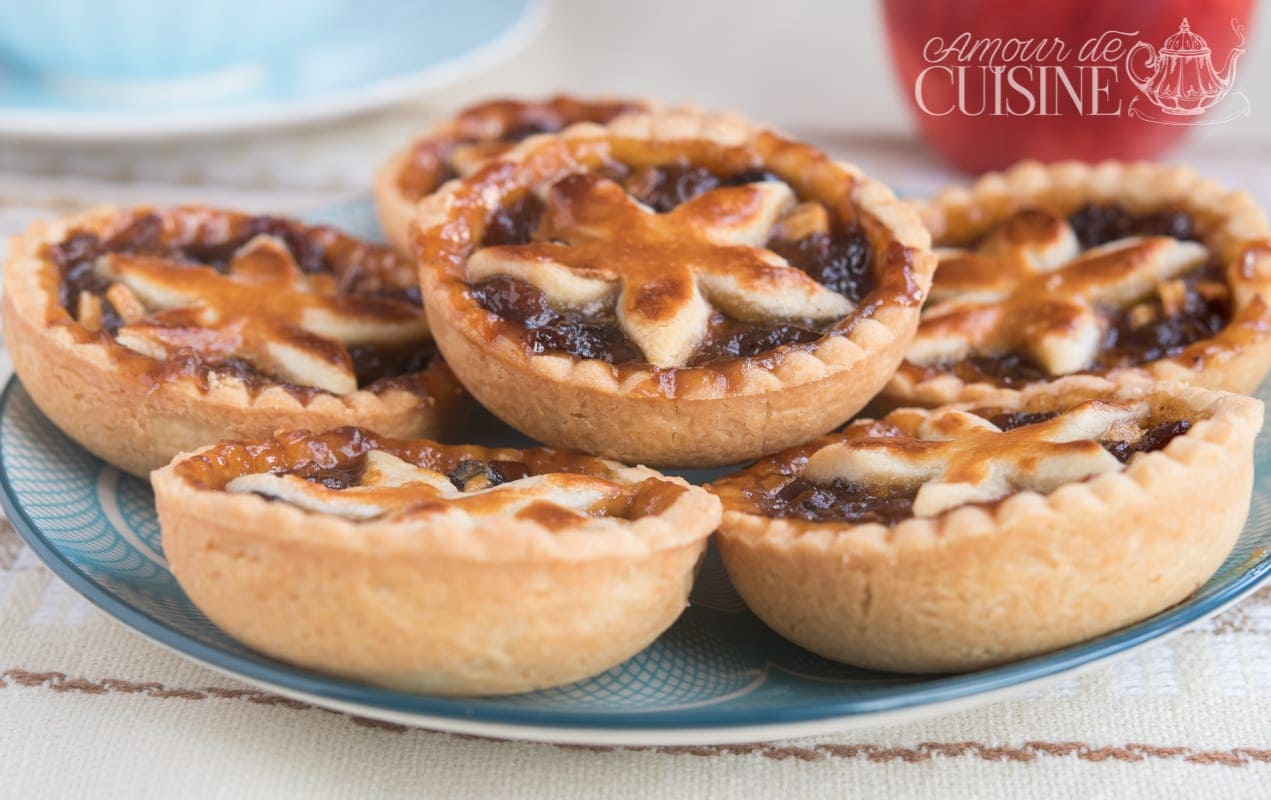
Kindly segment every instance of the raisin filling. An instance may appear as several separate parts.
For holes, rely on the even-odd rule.
[[[971,356],[961,361],[927,368],[929,373],[952,373],[966,383],[989,383],[1010,388],[1015,388],[1036,382],[1046,381],[1051,377],[1026,356],[1015,353],[1008,353],[998,356]]]
[[[830,233],[816,232],[797,240],[775,239],[769,241],[767,247],[807,273],[814,279],[828,288],[858,303],[877,286],[872,267],[873,254],[867,238],[857,225],[844,229],[835,218],[830,217],[837,228]]]
[[[532,473],[529,466],[518,461],[496,460],[487,461],[475,460],[462,460],[446,474],[448,479],[459,491],[470,492],[492,488],[505,483],[529,477]],[[311,462],[296,469],[291,473],[306,480],[318,483],[329,489],[340,490],[359,486],[366,467],[366,453],[361,453],[355,457],[333,465],[321,465]]]
[[[775,494],[770,496],[765,510],[771,517],[796,518],[815,522],[844,521],[859,524],[874,522],[890,526],[912,516],[912,507],[916,491],[904,492],[838,480],[828,485],[818,485],[797,476]]]
[[[1164,448],[1175,438],[1188,432],[1193,424],[1187,420],[1171,420],[1152,424],[1143,429],[1141,436],[1133,441],[1101,440],[1100,444],[1121,462],[1126,463],[1135,453],[1156,451]],[[1058,416],[1058,412],[1040,412],[1006,411],[995,409],[978,409],[971,412],[986,419],[1000,429],[1005,431],[1048,421]]]
[[[558,312],[550,306],[543,292],[533,284],[506,276],[498,276],[473,285],[473,296],[482,307],[504,319],[524,326],[527,347],[531,353],[565,352],[580,358],[603,360],[612,364],[640,363],[642,355],[621,332],[612,311],[578,312]],[[741,322],[715,311],[710,317],[708,335],[689,362],[689,366],[702,366],[720,361],[754,356],[786,344],[815,341],[824,334],[810,322],[763,325]]]
[[[524,244],[530,241],[532,235],[539,225],[542,214],[545,210],[543,202],[534,194],[528,192],[512,201],[498,208],[489,220],[481,243],[481,247]]]
[[[996,427],[1003,431],[1007,431],[1048,421],[1057,417],[1059,412],[1009,412],[990,410],[979,410],[971,412],[986,419]]]
[[[1135,442],[1109,441],[1100,442],[1104,448],[1124,464],[1136,453],[1157,451],[1167,446],[1173,439],[1186,433],[1190,430],[1192,423],[1186,420],[1177,420],[1158,423],[1145,429],[1142,435]]]
[[[1180,279],[1182,293],[1169,311],[1159,294],[1133,308],[1111,308],[1105,312],[1109,324],[1098,356],[1089,372],[1125,368],[1179,355],[1189,346],[1217,335],[1231,321],[1232,309],[1221,266],[1212,261]],[[1184,241],[1198,240],[1194,219],[1185,211],[1170,208],[1137,216],[1121,206],[1109,204],[1087,204],[1074,211],[1067,219],[1084,250],[1124,238],[1138,236],[1167,236]],[[952,373],[966,382],[983,382],[1011,388],[1050,379],[1049,375],[1026,356],[1014,353],[1000,355],[976,356],[959,362],[935,365],[929,372]]]
[[[706,192],[723,187],[770,181],[782,181],[780,177],[766,170],[758,169],[747,170],[730,176],[720,176],[703,167],[682,163],[667,165],[636,170],[628,176],[624,182],[629,193],[638,200],[659,213],[664,213]]]
[[[1180,240],[1193,241],[1197,238],[1192,218],[1187,212],[1175,209],[1167,209],[1140,215],[1133,214],[1123,207],[1113,204],[1085,204],[1070,215],[1068,220],[1083,249],[1090,249],[1119,239],[1136,236],[1166,236]]]
[[[629,363],[640,359],[639,351],[622,335],[611,312],[606,313],[558,312],[552,308],[543,292],[533,284],[508,276],[497,276],[472,286],[473,296],[482,307],[504,319],[524,326],[526,345],[531,353],[566,352],[581,358],[597,359],[613,363]]]
[[[738,321],[715,311],[710,318],[707,336],[688,363],[689,367],[706,365],[732,359],[753,357],[788,344],[813,342],[824,334],[811,320],[797,323],[774,323],[770,325],[763,325]]]
[[[321,485],[332,490],[342,490],[359,485],[366,466],[366,457],[364,453],[343,463],[325,466],[321,466],[315,463],[308,464],[296,470],[292,473],[304,479]],[[273,499],[263,494],[268,499]]]
[[[891,526],[913,516],[913,504],[918,488],[902,489],[876,487],[850,481],[836,480],[827,485],[816,484],[801,477],[795,477],[776,491],[765,495],[762,507],[767,516],[778,518],[795,518],[815,522],[848,522],[854,524],[876,523]],[[1158,422],[1143,429],[1141,437],[1134,441],[1102,440],[1100,445],[1124,464],[1136,453],[1159,451],[1165,447],[1175,438],[1190,431],[1191,422],[1184,420]],[[971,412],[988,420],[1004,431],[1046,422],[1058,416],[1058,412],[1003,411],[999,409],[979,409]]]
[[[108,240],[87,232],[75,232],[56,245],[47,245],[46,255],[60,270],[59,303],[78,321],[79,296],[85,292],[98,297],[102,310],[101,329],[112,336],[126,323],[105,295],[112,282],[94,273],[96,259],[112,253],[163,258],[172,262],[212,267],[224,273],[237,250],[258,235],[272,236],[282,241],[303,273],[338,272],[327,250],[311,236],[304,226],[288,220],[268,216],[250,217],[234,227],[233,235],[224,241],[177,244],[163,240],[163,222],[155,213],[141,216]],[[185,376],[196,377],[206,389],[211,375],[241,379],[252,392],[278,384],[298,395],[318,392],[310,387],[295,386],[271,377],[243,358],[230,357],[213,361],[191,348],[180,348],[156,370],[156,377],[167,379]],[[398,346],[352,345],[347,348],[360,389],[425,370],[437,354],[431,346]],[[370,294],[421,306],[418,286],[402,288],[379,287]]]
[[[1112,315],[1112,324],[1107,332],[1096,368],[1126,367],[1177,355],[1192,344],[1214,337],[1228,324],[1232,313],[1229,293],[1225,291],[1225,280],[1218,265],[1210,263],[1181,279],[1183,294],[1177,312],[1168,314],[1159,295],[1142,307],[1151,321],[1138,325],[1129,310],[1119,310]]]
[[[529,283],[511,277],[499,276],[472,285],[473,298],[489,312],[524,327],[527,348],[531,354],[562,352],[578,358],[602,360],[617,365],[645,363],[642,355],[620,330],[613,308],[558,311],[552,308],[541,290]],[[832,229],[829,233],[816,232],[800,239],[773,238],[765,246],[822,284],[857,303],[876,287],[872,249],[864,231],[858,225],[844,226],[830,213]],[[782,179],[763,169],[753,169],[723,177],[702,167],[681,163],[631,170],[616,162],[602,171],[623,185],[633,197],[661,214],[708,191],[722,187]],[[825,327],[806,320],[765,323],[743,322],[716,311],[711,315],[708,334],[689,361],[691,367],[756,356],[784,345],[810,343],[825,335]],[[523,244],[531,241],[546,208],[536,195],[528,193],[498,208],[489,218],[481,247]]]
[[[495,487],[505,483],[529,477],[531,473],[528,466],[520,462],[499,460],[488,461],[466,460],[460,463],[446,476],[457,489],[467,492],[476,491]]]

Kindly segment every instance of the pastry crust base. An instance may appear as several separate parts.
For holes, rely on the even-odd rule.
[[[180,460],[152,474],[165,554],[184,591],[219,627],[249,646],[293,664],[399,690],[442,695],[511,694],[559,685],[600,673],[642,650],[675,621],[684,608],[705,545],[720,516],[718,499],[701,489],[690,488],[662,513],[628,522],[602,519],[554,532],[525,519],[501,517],[475,522],[465,514],[442,515],[426,523],[357,523],[257,497],[195,488],[173,471]],[[626,471],[655,477],[653,471],[638,468]]]
[[[1189,408],[1198,422],[1162,450],[1137,455],[1124,470],[1064,486],[1049,494],[1019,493],[989,507],[960,507],[930,519],[911,518],[892,528],[769,518],[726,509],[717,541],[735,587],[755,613],[782,636],[825,657],[868,668],[907,673],[963,671],[982,668],[1060,648],[1133,623],[1178,603],[1205,582],[1230,552],[1247,518],[1253,478],[1252,446],[1263,421],[1263,404],[1256,399],[1177,385],[1120,388],[1120,394]],[[1016,400],[1045,395],[1097,396],[1115,388],[1100,379],[1078,377],[1023,392]]]
[[[681,467],[711,466],[741,462],[802,442],[840,425],[863,407],[891,376],[913,334],[934,266],[928,235],[915,213],[886,187],[865,177],[852,165],[810,159],[802,145],[792,145],[780,155],[782,166],[805,164],[817,182],[850,185],[853,208],[868,218],[882,240],[874,242],[878,258],[889,244],[908,254],[914,298],[903,302],[891,297],[866,315],[851,314],[835,330],[810,344],[785,346],[752,358],[725,362],[726,370],[713,365],[660,371],[620,367],[563,354],[529,354],[518,336],[486,331],[493,316],[474,301],[466,283],[466,268],[450,257],[465,246],[456,237],[478,235],[469,230],[463,182],[453,182],[422,202],[415,224],[415,240],[430,327],[442,353],[470,392],[500,419],[540,441],[631,463]],[[553,138],[533,137],[501,159],[503,169],[551,173],[610,137],[674,146],[686,139],[739,147],[769,134],[735,117],[681,109],[653,114],[622,116],[606,127],[580,123]]]
[[[401,174],[409,162],[413,152],[413,146],[393,155],[377,170],[372,188],[372,194],[380,227],[389,245],[401,253],[409,255],[411,251],[410,238],[410,226],[415,216],[418,201],[408,197],[399,185]]]
[[[625,462],[684,468],[739,463],[798,444],[838,426],[868,400],[871,390],[888,380],[906,345],[876,322],[864,321],[853,338],[831,338],[822,351],[842,352],[846,357],[831,368],[810,355],[800,359],[800,366],[822,378],[786,385],[774,380],[773,390],[732,396],[673,398],[624,395],[603,379],[603,367],[574,369],[573,358],[545,355],[527,359],[520,344],[505,339],[486,349],[462,332],[459,325],[434,322],[443,311],[429,317],[439,347],[473,396],[500,419],[539,441]]]
[[[120,211],[102,207],[77,218],[33,225],[26,233],[12,238],[5,268],[4,337],[15,371],[36,404],[60,429],[98,457],[142,479],[179,453],[226,438],[264,438],[283,428],[327,429],[347,425],[366,427],[396,438],[441,437],[456,427],[467,413],[467,398],[448,368],[438,360],[425,372],[425,381],[437,391],[428,397],[395,387],[378,394],[363,390],[344,396],[319,393],[306,403],[277,385],[252,393],[242,380],[228,376],[212,376],[205,391],[192,376],[154,382],[147,374],[157,362],[121,346],[107,336],[96,336],[74,321],[56,298],[60,279],[53,265],[38,256],[44,243],[62,241],[70,230],[108,230]]]
[[[1185,167],[1108,161],[1093,166],[1078,162],[1039,163],[1023,162],[1003,172],[986,174],[969,188],[948,188],[918,207],[936,243],[960,231],[979,230],[1029,205],[1071,210],[1086,202],[1116,203],[1138,213],[1176,206],[1215,227],[1204,243],[1218,253],[1233,291],[1233,320],[1215,338],[1198,342],[1177,355],[1138,366],[1098,373],[1116,383],[1180,381],[1208,388],[1251,394],[1271,369],[1271,226],[1248,193],[1231,191]],[[979,401],[1012,395],[1018,391],[988,383],[968,383],[946,372],[922,380],[912,373],[922,369],[905,363],[870,408],[872,414],[904,406],[934,407],[956,402]]]

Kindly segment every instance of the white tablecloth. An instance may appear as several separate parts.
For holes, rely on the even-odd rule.
[[[4,522],[0,528],[0,796],[18,798],[94,796],[443,796],[778,797],[884,795],[900,797],[1268,797],[1271,788],[1271,590],[1265,590],[1221,616],[1122,660],[988,706],[922,722],[779,743],[721,747],[649,748],[570,747],[484,740],[392,726],[328,712],[265,693],[185,661],[126,630],[81,600],[43,568]],[[105,201],[202,201],[296,213],[363,192],[376,160],[418,125],[419,114],[406,111],[269,139],[161,147],[65,149],[28,145],[0,147],[0,234],[12,233],[33,219]],[[924,192],[947,177],[910,141],[845,139],[823,143],[901,187]],[[1179,158],[1271,201],[1271,162],[1266,153],[1185,151]]]

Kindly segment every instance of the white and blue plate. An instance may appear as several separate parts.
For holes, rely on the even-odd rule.
[[[214,135],[318,121],[374,109],[440,89],[515,56],[542,28],[549,12],[549,0],[360,0],[341,5],[338,17],[300,42],[267,50],[268,55],[238,67],[192,77],[132,84],[115,81],[60,77],[0,65],[0,136],[38,138],[43,141],[135,140]],[[12,34],[20,23],[28,39],[40,40],[41,26],[49,27],[47,37],[69,47],[79,41],[99,45],[123,34],[118,31],[62,31],[53,24],[68,22],[52,12],[62,8],[56,3],[23,7],[14,1],[0,9],[0,23]],[[216,3],[206,0],[186,17],[212,13]],[[125,10],[106,3],[107,18]]]
[[[509,697],[456,699],[422,696],[381,689],[290,666],[244,648],[215,627],[187,598],[166,567],[150,487],[84,451],[48,421],[15,379],[0,397],[0,500],[11,521],[32,549],[56,575],[109,615],[148,638],[211,668],[280,694],[369,717],[430,728],[503,737],[594,744],[707,744],[801,736],[922,716],[980,704],[1007,692],[1094,665],[1157,640],[1218,612],[1252,592],[1271,571],[1271,431],[1263,431],[1256,450],[1257,473],[1250,519],[1234,550],[1215,576],[1184,602],[1133,626],[1053,653],[967,675],[901,676],[857,669],[827,661],[779,638],[744,607],[713,552],[708,556],[684,615],[648,649],[599,676],[560,688]],[[371,205],[365,201],[333,210],[322,217],[358,234],[377,236]],[[488,444],[524,445],[527,440],[486,415],[479,414],[467,439]]]

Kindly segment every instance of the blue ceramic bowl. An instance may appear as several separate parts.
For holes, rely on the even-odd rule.
[[[326,30],[349,4],[349,0],[39,0],[0,0],[0,62],[13,69],[57,79],[114,82],[181,79],[260,65],[281,49],[294,46]]]

